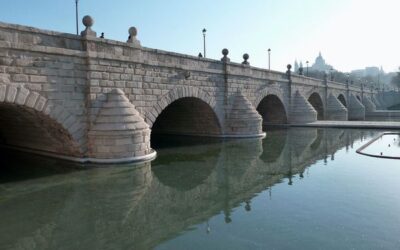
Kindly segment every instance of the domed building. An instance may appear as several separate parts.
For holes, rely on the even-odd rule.
[[[317,58],[316,58],[314,63],[311,67],[312,70],[317,71],[328,71],[334,68],[332,66],[327,64],[321,54],[321,52],[319,52],[319,54]]]

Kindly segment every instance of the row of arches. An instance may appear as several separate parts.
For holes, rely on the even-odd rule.
[[[28,96],[24,102],[19,103],[15,97],[11,102],[7,96],[4,101],[0,101],[0,143],[8,144],[30,148],[39,148],[44,151],[63,152],[69,155],[80,155],[84,153],[80,149],[73,136],[69,133],[71,126],[67,129],[65,124],[68,123],[68,114],[63,118],[56,118],[42,110],[38,110],[28,105]],[[200,90],[185,90],[172,92],[168,99],[146,113],[150,115],[145,117],[146,122],[151,126],[153,136],[161,134],[206,135],[221,135],[223,130],[219,121],[215,100]],[[287,108],[282,100],[281,96],[271,93],[262,98],[257,105],[256,110],[262,117],[264,125],[279,124],[286,124],[288,120]],[[308,97],[308,101],[318,113],[318,120],[323,119],[324,109],[323,101],[319,94],[315,92]],[[347,106],[346,99],[341,93],[337,98],[345,106]],[[52,108],[52,103],[47,103],[46,107]],[[12,93],[12,91],[7,91],[7,93]],[[19,92],[15,95],[19,97]]]
[[[194,97],[185,97],[174,101],[164,108],[155,120],[152,129],[154,134],[176,134],[199,135],[217,135],[221,133],[222,129],[215,111],[213,108],[200,98]],[[264,129],[269,125],[282,125],[288,123],[288,117],[287,110],[280,96],[273,94],[268,94],[260,100],[256,108],[257,112],[262,116]],[[309,96],[308,101],[317,112],[317,120],[324,120],[324,105],[321,97],[316,91]],[[343,106],[347,107],[347,101],[343,94],[339,94],[337,97]]]

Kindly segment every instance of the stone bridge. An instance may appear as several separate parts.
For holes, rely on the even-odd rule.
[[[289,69],[286,73],[251,67],[246,59],[243,63],[230,63],[228,50],[224,49],[222,60],[213,60],[142,47],[136,37],[137,31],[133,27],[129,29],[130,37],[127,43],[98,38],[91,28],[93,20],[87,16],[83,20],[86,30],[79,36],[10,24],[0,23],[0,143],[11,147],[82,162],[119,162],[150,159],[156,155],[150,144],[151,134],[163,133],[225,137],[255,137],[265,135],[262,125],[307,123],[319,120],[364,120],[367,112],[374,112],[377,106],[382,106],[375,98],[377,93],[372,90],[326,80],[320,80],[292,74]]]

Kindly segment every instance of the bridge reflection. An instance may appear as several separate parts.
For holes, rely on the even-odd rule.
[[[0,212],[3,216],[0,228],[0,248],[61,249],[106,249],[151,248],[168,239],[176,237],[179,233],[193,225],[205,222],[211,217],[223,212],[226,223],[234,223],[230,215],[233,208],[243,205],[246,211],[251,211],[251,201],[253,197],[279,183],[286,182],[290,185],[295,185],[294,176],[302,177],[306,169],[315,162],[334,160],[334,155],[337,150],[350,147],[354,141],[362,139],[370,135],[363,131],[332,129],[299,128],[295,129],[270,131],[265,140],[258,139],[215,141],[184,147],[160,149],[159,156],[156,161],[135,166],[97,168],[39,177],[18,182],[5,182],[0,185]],[[45,164],[42,159],[39,164]]]

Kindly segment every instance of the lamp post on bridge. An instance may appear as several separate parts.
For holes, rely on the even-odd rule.
[[[268,52],[268,70],[270,70],[270,60],[271,50],[269,47]]]
[[[79,35],[78,19],[78,1],[80,0],[75,0],[76,17],[76,35]]]
[[[310,62],[306,61],[307,67],[306,75],[308,78],[308,63]]]
[[[308,63],[310,62],[306,61],[307,67],[306,75],[308,78]]]
[[[203,53],[205,59],[206,57],[206,31],[208,31],[204,28],[202,31],[203,35]]]

